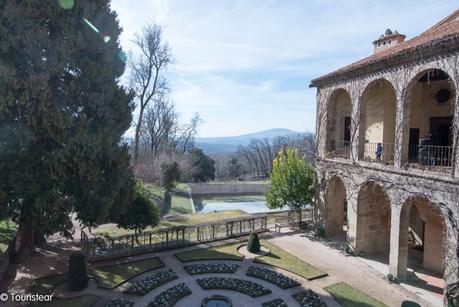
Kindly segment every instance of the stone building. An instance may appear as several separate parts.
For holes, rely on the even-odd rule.
[[[388,30],[373,42],[375,54],[312,81],[311,86],[317,88],[317,175],[318,179],[316,215],[323,226],[328,237],[343,235],[355,252],[366,257],[374,256],[389,264],[390,273],[402,280],[407,277],[407,267],[442,276],[447,282],[456,281],[458,277],[459,170],[459,105],[457,91],[459,84],[459,10],[418,36],[406,41],[404,35]]]

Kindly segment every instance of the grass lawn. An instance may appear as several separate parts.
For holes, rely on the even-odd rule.
[[[94,295],[90,294],[87,294],[73,298],[62,299],[60,298],[53,298],[51,302],[46,302],[33,304],[33,306],[54,307],[89,307],[94,305],[100,298],[101,297]]]
[[[12,237],[16,228],[15,224],[11,222],[8,220],[1,220],[0,223],[0,254],[4,253],[7,250],[9,243],[12,239]]]
[[[328,292],[344,307],[382,307],[387,306],[370,296],[343,282],[342,282],[323,288]]]
[[[162,202],[164,194],[164,189],[158,186],[152,184],[146,183],[144,183],[144,186],[148,191],[150,197],[153,201],[154,203],[158,204]]]
[[[111,289],[138,275],[148,271],[163,267],[164,265],[158,257],[146,259],[131,262],[112,265],[93,269],[89,274],[92,278],[96,279],[100,288],[104,288]]]
[[[182,252],[175,254],[176,257],[182,262],[187,262],[203,260],[231,260],[242,261],[243,257],[242,255],[238,253],[237,248],[245,243],[237,242],[235,243],[227,244],[208,248],[198,249]]]
[[[270,253],[266,255],[255,258],[254,262],[273,266],[281,268],[296,274],[305,278],[309,280],[315,279],[323,277],[328,274],[311,265],[307,263],[293,255],[274,245],[262,239],[261,244],[269,248],[270,249]]]
[[[250,215],[245,212],[241,210],[233,210],[229,211],[216,212],[204,213],[199,213],[179,215],[168,216],[166,219],[162,219],[159,226],[155,228],[149,227],[146,228],[145,231],[151,231],[159,228],[183,225],[194,225],[204,223],[208,223],[214,221],[219,221],[225,219],[235,218]],[[93,230],[93,233],[100,235],[111,237],[119,236],[133,233],[133,231],[119,228],[114,224],[106,224],[98,227],[97,229]]]
[[[171,215],[188,214],[193,213],[192,203],[189,194],[189,187],[187,184],[179,183],[175,188],[171,190],[171,207],[166,214]]]

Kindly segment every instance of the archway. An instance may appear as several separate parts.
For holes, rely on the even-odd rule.
[[[362,95],[360,109],[359,158],[365,160],[376,162],[381,162],[394,163],[395,126],[396,118],[396,98],[395,91],[391,83],[384,79],[379,79],[372,82],[367,86]]]
[[[404,162],[409,162],[411,166],[426,169],[431,169],[448,172],[452,166],[453,140],[453,122],[456,91],[449,75],[441,69],[430,69],[420,72],[411,82],[406,91],[405,111],[408,124],[404,132],[403,149],[403,153],[402,157]]]
[[[357,216],[357,226],[355,248],[357,253],[365,255],[373,254],[377,254],[379,258],[384,261],[388,260],[390,245],[390,226],[391,214],[390,201],[386,193],[382,187],[373,182],[368,182],[361,187],[358,195]]]
[[[347,221],[347,195],[345,186],[343,182],[339,177],[335,176],[329,182],[327,187],[326,196],[326,223],[325,228],[327,236],[339,236],[339,238],[345,239],[348,224]]]
[[[399,247],[399,274],[402,279],[406,277],[407,267],[416,271],[423,269],[436,274],[443,275],[445,264],[445,256],[446,248],[445,243],[446,229],[444,220],[441,212],[434,204],[424,197],[415,197],[407,200],[403,205],[400,216]]]
[[[337,89],[332,94],[328,103],[327,113],[326,142],[326,147],[327,155],[335,157],[346,158],[350,158],[351,126],[351,116],[352,108],[350,96],[346,90],[342,89]]]

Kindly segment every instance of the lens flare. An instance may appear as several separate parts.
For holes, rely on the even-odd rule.
[[[70,9],[74,7],[74,0],[58,0],[60,7],[64,9]]]
[[[110,36],[104,36],[103,41],[104,39],[105,44],[106,43],[110,42],[111,38]]]
[[[99,34],[100,32],[97,27],[94,26],[88,19],[84,18],[83,17],[84,22],[94,31]]]

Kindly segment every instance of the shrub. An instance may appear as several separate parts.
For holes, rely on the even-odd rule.
[[[292,295],[297,302],[303,307],[307,307],[311,306],[318,307],[325,307],[327,306],[313,290],[307,289]]]
[[[355,254],[354,250],[351,245],[348,244],[348,246],[347,244],[344,250],[347,255],[354,256]]]
[[[259,238],[257,233],[252,233],[249,238],[247,247],[248,251],[252,253],[256,253],[260,251],[260,245]]]
[[[113,298],[112,300],[105,305],[105,307],[130,307],[134,305],[134,302],[127,300],[123,298]]]
[[[165,191],[163,200],[163,204],[162,208],[161,213],[162,216],[166,215],[169,211],[171,207],[171,199],[172,199],[171,195],[169,191]]]
[[[123,291],[128,294],[142,296],[168,282],[174,280],[178,278],[177,274],[173,270],[167,269],[162,271],[151,274],[143,279],[137,281],[131,286],[127,290]]]
[[[88,279],[86,263],[84,254],[80,252],[76,252],[71,254],[69,259],[68,282],[69,280],[68,286],[70,291],[78,291],[82,290],[87,287],[88,283]]]
[[[148,226],[154,226],[158,225],[159,221],[159,211],[158,207],[154,204],[150,197],[148,190],[145,188],[141,182],[137,182],[135,189],[135,194],[134,199],[125,212],[119,217],[118,224],[119,227],[127,229],[134,229],[136,233],[144,229]]]
[[[278,298],[267,302],[262,303],[262,307],[286,307],[288,306],[282,299]]]
[[[182,298],[192,293],[190,289],[186,285],[185,283],[180,283],[162,292],[157,296],[155,297],[153,301],[148,304],[148,307],[172,307],[178,301]]]
[[[272,293],[271,290],[264,287],[256,283],[250,281],[233,278],[223,277],[210,277],[196,280],[200,287],[206,290],[215,289],[219,289],[236,291],[247,295],[253,297],[257,297]]]
[[[282,274],[266,268],[255,266],[251,266],[247,271],[246,275],[252,277],[264,280],[277,286],[282,289],[292,288],[300,285],[300,283],[293,279],[286,276]]]
[[[169,164],[162,164],[161,167],[161,179],[160,177],[161,186],[167,190],[169,190],[174,187],[175,187],[176,182],[180,179],[180,172],[178,163],[174,161],[173,163]]]
[[[386,275],[386,279],[391,283],[397,283],[399,282],[397,277],[394,276],[390,273],[389,273]]]
[[[205,264],[195,264],[184,266],[184,268],[187,272],[188,274],[193,275],[201,274],[218,273],[235,273],[239,266],[237,264],[227,263],[207,263]]]
[[[322,226],[318,226],[316,229],[316,236],[324,238],[325,236],[325,230]]]

